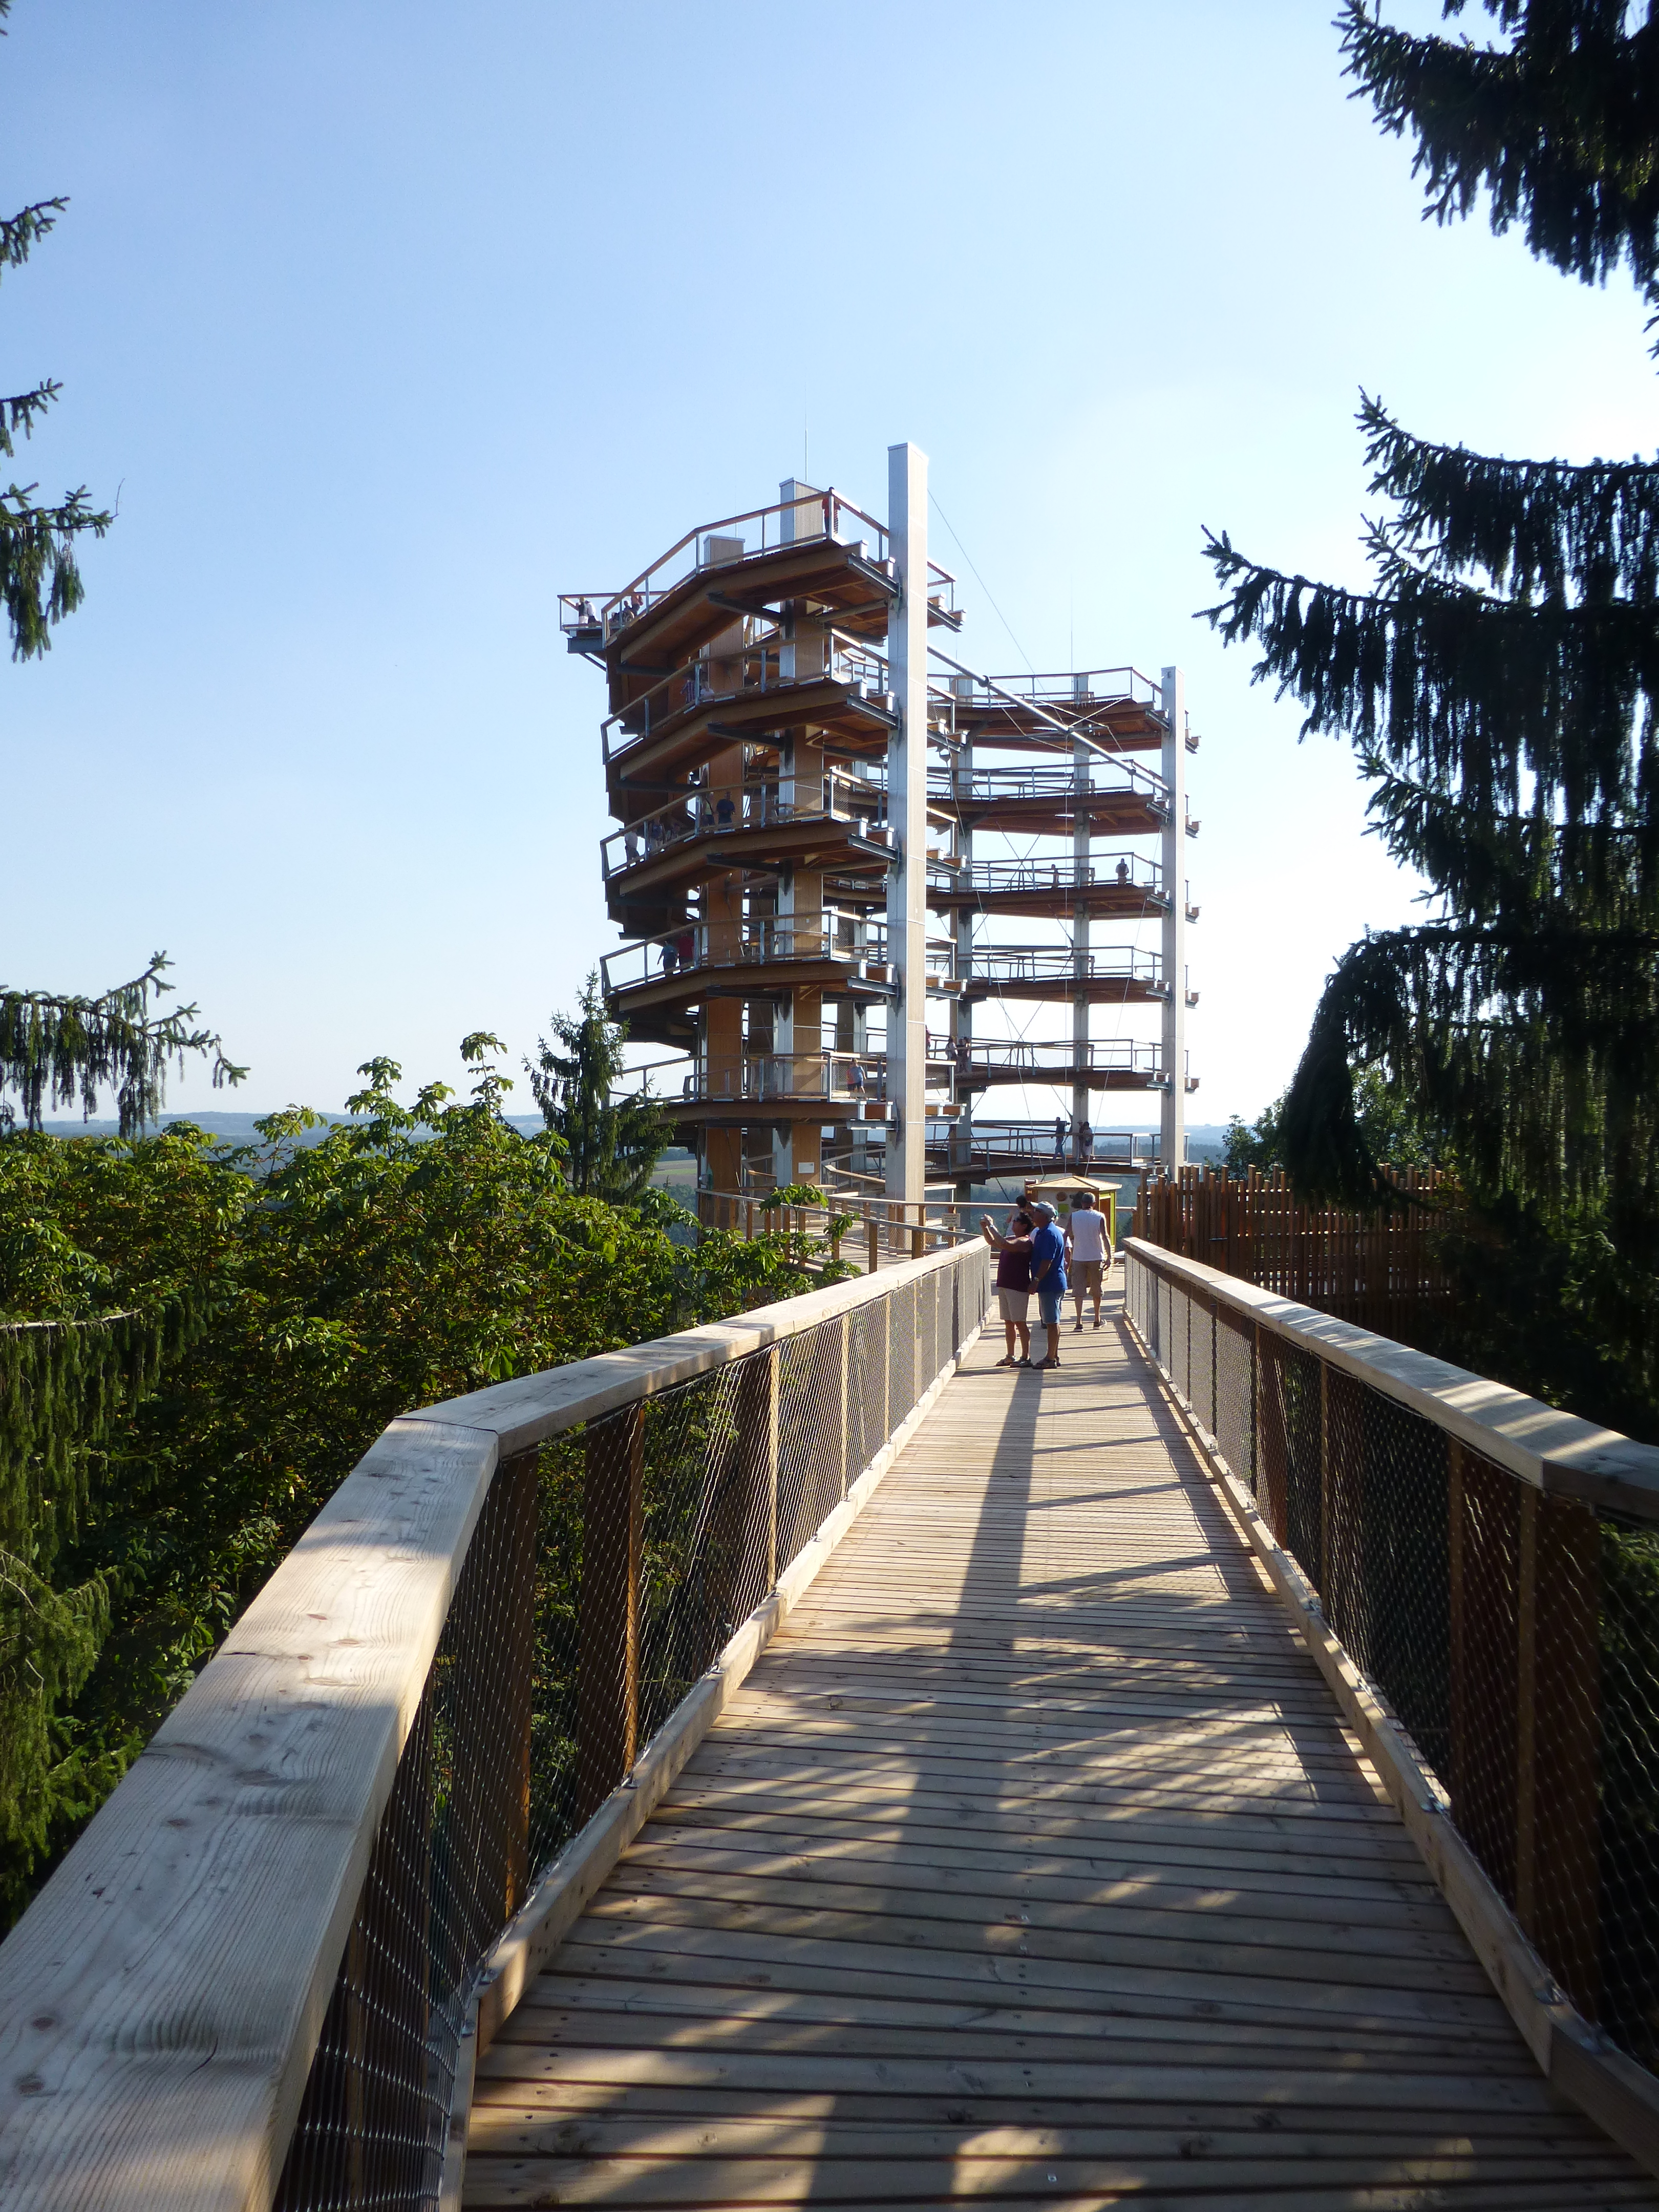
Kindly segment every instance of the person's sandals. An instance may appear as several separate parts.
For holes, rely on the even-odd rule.
[[[999,1367],[1014,1367],[1025,1364],[1022,1361],[1016,1358],[1011,1355],[1007,1355],[994,1364]]]
[[[1074,1333],[1081,1333],[1083,1329],[1083,1322],[1079,1317],[1074,1323]]]

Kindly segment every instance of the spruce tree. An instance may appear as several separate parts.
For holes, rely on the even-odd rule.
[[[617,1100],[611,1096],[623,1069],[626,1027],[608,1020],[596,971],[586,980],[576,1019],[556,1012],[551,1018],[558,1048],[539,1039],[538,1058],[525,1062],[534,1096],[548,1126],[564,1144],[566,1176],[573,1192],[622,1206],[638,1203],[670,1139],[662,1109],[646,1086]]]
[[[173,989],[163,978],[170,962],[157,951],[142,975],[96,997],[0,988],[0,1133],[12,1127],[15,1113],[4,1095],[9,1086],[19,1096],[27,1127],[40,1129],[45,1105],[80,1103],[87,1117],[96,1112],[100,1084],[112,1086],[121,1135],[131,1138],[155,1119],[163,1103],[166,1071],[172,1062],[182,1072],[187,1054],[208,1059],[214,1088],[240,1082],[248,1071],[228,1060],[219,1034],[195,1027],[199,1010],[193,1003],[164,1013],[152,1012],[151,999]]]
[[[84,592],[75,554],[75,540],[87,531],[102,538],[114,519],[111,513],[89,507],[85,486],[67,493],[54,505],[35,501],[36,483],[21,487],[15,480],[0,492],[0,600],[3,600],[15,659],[38,657],[50,648],[50,629],[81,604]],[[33,204],[10,217],[0,218],[0,275],[25,263],[33,247],[52,229],[68,201],[60,196]],[[38,421],[59,396],[61,386],[47,378],[25,392],[0,397],[0,456],[13,459],[17,435],[30,437]],[[9,13],[10,0],[0,0],[0,18]]]
[[[1641,459],[1585,465],[1501,459],[1419,440],[1362,394],[1370,489],[1389,507],[1364,532],[1375,587],[1348,592],[1249,561],[1224,533],[1207,548],[1228,596],[1207,614],[1227,641],[1255,641],[1257,672],[1303,703],[1304,731],[1347,733],[1374,787],[1370,811],[1391,852],[1424,874],[1437,896],[1422,925],[1369,934],[1340,959],[1322,995],[1283,1115],[1285,1158],[1304,1195],[1364,1203],[1379,1197],[1376,1157],[1355,1106],[1354,1069],[1374,1069],[1446,1139],[1486,1243],[1485,1262],[1515,1317],[1488,1340],[1517,1379],[1601,1401],[1591,1409],[1653,1431],[1659,1421],[1659,465]],[[1390,132],[1413,131],[1432,217],[1467,216],[1484,191],[1495,231],[1520,222],[1534,252],[1589,283],[1626,265],[1651,305],[1659,304],[1659,30],[1619,0],[1484,0],[1504,39],[1495,46],[1401,33],[1353,0],[1342,18],[1347,67]]]

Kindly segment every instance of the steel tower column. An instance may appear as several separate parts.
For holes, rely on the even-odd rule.
[[[888,1098],[896,1118],[886,1128],[885,1188],[890,1197],[920,1201],[925,1197],[927,580],[927,459],[918,447],[905,442],[889,447],[889,538],[899,591],[890,614],[887,642],[889,676],[899,721],[887,748],[887,817],[893,859],[888,878],[888,948],[897,989],[888,1012]]]
[[[1162,706],[1168,725],[1162,748],[1162,769],[1169,810],[1162,836],[1163,886],[1166,902],[1162,930],[1163,980],[1166,990],[1162,1024],[1162,1065],[1165,1080],[1160,1121],[1160,1163],[1168,1172],[1185,1164],[1187,895],[1184,874],[1186,804],[1184,676],[1177,667],[1167,666],[1162,672]]]

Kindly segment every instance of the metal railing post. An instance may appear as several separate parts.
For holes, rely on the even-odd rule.
[[[1449,1484],[1450,1751],[1449,1784],[1452,1819],[1506,1902],[1514,1903],[1516,1875],[1518,1633],[1517,1627],[1519,1513],[1515,1484],[1505,1471],[1467,1452],[1453,1439],[1449,1447],[1455,1472]]]
[[[1319,1364],[1320,1391],[1319,1590],[1328,1620],[1331,1618],[1333,1586],[1331,1545],[1334,1519],[1334,1488],[1331,1446],[1330,1367],[1323,1359]]]
[[[585,1452],[580,1622],[581,1645],[576,1717],[578,1817],[586,1819],[632,1769],[638,1742],[639,1608],[643,1515],[644,1407],[637,1403],[589,1428]]]
[[[884,1441],[891,1436],[890,1404],[890,1334],[893,1299],[890,1291],[876,1302],[880,1318],[878,1327],[869,1334],[879,1342],[871,1344],[868,1355],[878,1361],[880,1378],[880,1437]]]
[[[1598,1589],[1599,1526],[1593,1510],[1572,1500],[1546,1498],[1528,1486],[1521,1488],[1517,1603],[1516,1916],[1580,2011],[1594,2019],[1599,1994],[1599,1904],[1597,1862],[1599,1711]]]
[[[781,1348],[775,1346],[750,1358],[738,1382],[737,1409],[744,1519],[757,1536],[754,1555],[763,1570],[763,1592],[774,1589],[777,1575]]]
[[[851,1349],[850,1341],[851,1317],[843,1314],[839,1322],[837,1332],[838,1398],[839,1401],[838,1431],[839,1497],[844,1500],[848,1492],[849,1470],[849,1401]]]
[[[539,1452],[533,1449],[507,1459],[496,1471],[495,1486],[506,1486],[505,1509],[508,1525],[502,1612],[501,1668],[508,1807],[504,1920],[511,1917],[526,1894],[532,1869],[529,1864],[532,1732],[536,1674],[536,1584],[539,1498]]]
[[[1255,1331],[1259,1377],[1258,1395],[1259,1432],[1257,1454],[1260,1474],[1260,1505],[1275,1540],[1283,1545],[1288,1540],[1288,1488],[1289,1454],[1283,1389],[1273,1350],[1273,1337],[1257,1323]]]

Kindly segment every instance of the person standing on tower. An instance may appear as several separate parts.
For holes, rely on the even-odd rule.
[[[1056,1224],[1055,1209],[1045,1200],[1038,1200],[1029,1209],[1037,1224],[1030,1243],[1031,1280],[1038,1299],[1039,1314],[1047,1338],[1047,1357],[1039,1364],[1047,1368],[1058,1368],[1058,1338],[1062,1303],[1066,1290],[1065,1240]]]
[[[1079,1191],[1073,1204],[1066,1236],[1067,1261],[1075,1313],[1074,1334],[1083,1329],[1083,1307],[1085,1292],[1092,1296],[1095,1330],[1102,1328],[1102,1303],[1103,1275],[1111,1256],[1107,1237],[1105,1216],[1095,1205],[1092,1191]]]

